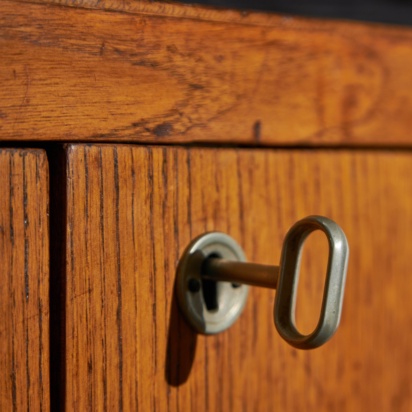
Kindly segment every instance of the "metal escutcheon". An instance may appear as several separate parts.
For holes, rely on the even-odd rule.
[[[242,248],[228,235],[218,232],[213,232],[202,235],[193,240],[186,249],[179,263],[177,274],[177,294],[179,305],[187,319],[194,329],[203,334],[215,334],[223,331],[231,326],[243,311],[248,295],[248,286],[221,281],[216,282],[216,307],[212,309],[207,309],[203,291],[206,282],[201,277],[203,263],[208,257],[213,256],[234,261],[244,262],[246,260]]]

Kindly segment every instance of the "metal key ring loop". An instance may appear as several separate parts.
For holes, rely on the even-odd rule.
[[[300,349],[312,349],[320,346],[330,339],[336,331],[340,321],[349,252],[349,246],[345,235],[341,228],[330,219],[320,216],[309,216],[295,223],[287,234],[283,245],[280,266],[280,272],[275,301],[274,318],[276,327],[280,335],[291,345]],[[314,331],[307,335],[301,334],[297,329],[295,319],[296,300],[301,254],[304,242],[308,235],[316,230],[320,230],[327,236],[329,247],[329,254],[327,272],[319,321]]]

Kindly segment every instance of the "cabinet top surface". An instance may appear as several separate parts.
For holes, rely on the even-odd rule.
[[[412,81],[409,68],[412,63],[412,29],[384,25],[295,18],[278,15],[257,13],[245,14],[241,12],[155,2],[119,2],[71,1],[67,3],[39,0],[34,2],[4,1],[0,4],[0,29],[3,35],[0,45],[3,67],[0,73],[0,141],[23,140],[105,142],[206,143],[289,146],[321,145],[346,146],[409,146],[409,131],[412,127]]]

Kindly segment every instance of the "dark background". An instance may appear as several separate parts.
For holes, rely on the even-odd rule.
[[[356,1],[352,0],[317,0],[313,1],[301,0],[203,0],[194,1],[181,0],[182,3],[201,4],[229,8],[234,8],[247,10],[268,11],[285,14],[290,14],[306,16],[358,20],[408,25],[412,25],[412,0],[360,0]]]

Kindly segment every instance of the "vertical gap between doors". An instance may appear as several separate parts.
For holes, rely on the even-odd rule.
[[[65,350],[65,328],[66,286],[66,224],[67,170],[66,151],[64,145],[48,145],[46,149],[49,165],[49,223],[50,231],[49,235],[50,265],[49,273],[50,285],[49,295],[50,313],[50,407],[51,412],[65,412],[65,385],[66,373]]]

